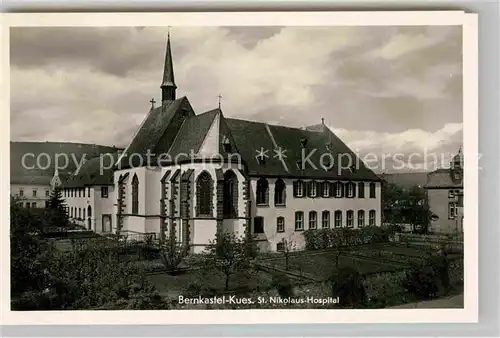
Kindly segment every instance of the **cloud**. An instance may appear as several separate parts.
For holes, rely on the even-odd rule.
[[[379,133],[371,131],[361,131],[329,128],[338,136],[354,151],[363,157],[372,157],[376,158],[378,172],[391,172],[403,169],[421,169],[432,170],[446,165],[462,145],[463,141],[463,127],[462,123],[448,123],[441,128],[433,132],[417,129],[410,129],[400,133]]]
[[[462,124],[461,27],[431,27],[173,27],[172,32],[172,45],[178,97],[186,95],[197,113],[215,108],[218,102],[217,95],[222,94],[222,108],[225,116],[249,119],[297,127],[318,123],[322,117],[348,139],[360,134],[354,141],[370,150],[373,140],[393,151],[424,143],[445,148],[446,142],[440,144],[438,132],[447,126]],[[125,147],[149,110],[151,97],[160,102],[160,85],[164,62],[166,29],[151,27],[125,28],[15,28],[11,30],[11,139],[89,142]],[[404,137],[411,139],[404,144]]]

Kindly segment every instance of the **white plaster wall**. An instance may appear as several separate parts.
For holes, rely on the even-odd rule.
[[[269,187],[269,206],[257,206],[255,202],[256,200],[256,185],[258,178],[251,178],[251,183],[252,211],[252,234],[253,232],[253,217],[259,216],[264,218],[264,234],[258,234],[257,239],[266,240],[270,242],[270,250],[275,251],[277,243],[281,241],[284,237],[290,238],[295,241],[298,248],[302,248],[305,243],[301,231],[295,231],[295,212],[300,211],[304,212],[304,230],[307,230],[309,225],[309,211],[317,211],[317,229],[321,228],[321,212],[325,210],[330,211],[330,227],[333,228],[334,224],[334,214],[335,210],[341,210],[343,226],[346,226],[346,210],[353,210],[354,214],[354,228],[357,228],[357,210],[365,210],[365,224],[368,225],[368,214],[371,209],[376,210],[376,225],[381,226],[381,186],[379,182],[376,182],[376,198],[369,198],[369,183],[365,181],[365,198],[358,198],[357,193],[355,198],[321,198],[323,197],[311,198],[305,197],[296,199],[293,195],[293,181],[296,179],[284,179],[286,187],[286,207],[274,206],[274,186],[277,179],[268,179]],[[277,217],[284,217],[285,221],[285,232],[278,234],[276,222]]]
[[[63,191],[63,198],[65,198],[66,204],[69,209],[74,208],[76,209],[73,212],[73,216],[71,216],[71,210],[68,211],[68,215],[70,216],[70,220],[75,223],[84,226],[88,229],[88,206],[92,207],[93,215],[95,208],[94,197],[95,193],[93,187],[90,188],[90,197],[88,191],[88,187],[83,188],[84,192],[79,198],[78,189],[79,188],[75,188],[75,192],[72,197],[68,190],[66,193],[66,198]],[[95,230],[95,222],[96,221],[92,220],[92,230],[96,231]],[[82,210],[81,214],[78,213],[78,208],[81,208]],[[80,214],[83,219],[79,221],[78,218]],[[83,209],[85,210],[85,216],[84,218]]]
[[[46,191],[49,191],[49,195],[51,189],[50,185],[42,185],[24,184],[26,185],[20,184],[11,184],[10,186],[11,196],[21,198],[19,195],[19,191],[22,189],[25,195],[22,197],[23,205],[25,206],[27,202],[30,202],[30,208],[32,203],[36,203],[36,208],[45,208],[45,201],[49,200],[49,197],[46,197]],[[37,196],[33,198],[33,191],[35,188],[37,191]]]
[[[145,207],[145,215],[160,215],[161,184],[161,168],[145,168],[145,194],[144,196],[145,202],[143,203]],[[140,204],[144,200],[140,199]]]
[[[146,217],[145,223],[146,229],[145,229],[147,233],[156,233],[157,235],[158,236],[160,232],[160,217],[148,217],[147,219]]]
[[[211,241],[215,240],[216,226],[216,219],[209,219],[205,220],[201,219],[197,219],[193,221],[194,225],[191,229],[191,235],[193,239],[192,245],[193,243],[194,245],[193,249],[194,253],[199,253],[204,250],[206,245],[210,244],[210,240]]]
[[[113,186],[107,186],[108,190],[108,198],[102,198],[101,191],[104,186],[94,186],[93,189],[94,200],[93,215],[93,222],[95,225],[95,231],[99,233],[103,233],[103,228],[102,217],[105,213],[111,215],[111,219],[112,229],[115,221],[114,216],[116,213],[115,207],[116,201],[115,194]]]
[[[226,232],[233,233],[238,237],[243,236],[245,233],[245,220],[243,219],[224,219],[223,221],[222,230]]]

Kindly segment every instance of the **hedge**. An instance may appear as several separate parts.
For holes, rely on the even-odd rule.
[[[367,226],[369,227],[355,228],[340,228],[311,230],[307,230],[303,233],[307,250],[313,250],[357,245],[389,242],[390,238],[395,234],[396,228],[388,227]]]

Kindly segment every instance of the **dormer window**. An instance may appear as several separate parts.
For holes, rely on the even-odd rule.
[[[331,151],[332,150],[332,146],[331,142],[327,142],[326,145],[326,147],[327,151]]]
[[[305,148],[307,144],[307,139],[305,138],[301,138],[300,143],[301,141],[302,148]]]
[[[229,140],[227,136],[224,136],[223,139],[223,145],[224,151],[229,153],[230,151],[231,153],[231,145]]]

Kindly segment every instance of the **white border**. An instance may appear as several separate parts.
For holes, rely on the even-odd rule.
[[[2,43],[0,89],[2,113],[0,117],[0,124],[2,139],[0,187],[4,195],[0,204],[0,215],[8,215],[1,220],[1,258],[2,324],[18,325],[37,324],[61,325],[76,324],[254,324],[289,323],[453,323],[464,322],[473,323],[478,321],[478,162],[472,159],[478,158],[478,78],[477,14],[466,14],[462,11],[425,11],[399,12],[246,12],[224,13],[41,13],[1,14],[0,34]],[[463,25],[463,109],[465,173],[464,248],[465,283],[464,298],[464,309],[388,309],[366,310],[178,310],[152,311],[40,311],[20,312],[10,311],[10,278],[9,239],[8,232],[10,221],[8,216],[10,195],[9,166],[9,116],[10,108],[9,27],[68,26],[249,26],[254,25],[281,26],[362,26]]]

